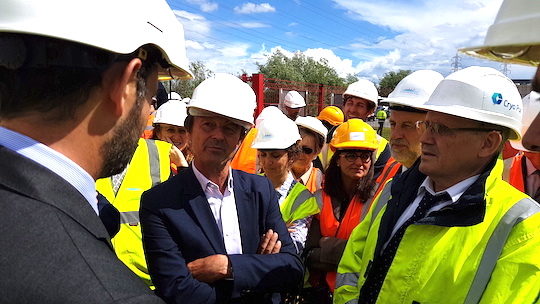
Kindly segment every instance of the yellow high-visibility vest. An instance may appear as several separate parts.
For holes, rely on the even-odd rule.
[[[111,178],[104,178],[96,181],[96,189],[109,200],[109,202],[117,208],[120,213],[121,219],[120,230],[111,241],[118,257],[124,263],[149,286],[153,287],[148,271],[144,254],[142,243],[142,236],[139,218],[140,199],[143,192],[160,183],[168,179],[171,173],[169,152],[170,154],[171,144],[157,140],[139,139],[138,146],[127,168],[126,174],[118,191],[115,196]]]
[[[505,182],[500,178],[501,172],[497,165],[485,182],[484,196],[486,209],[483,221],[475,225],[462,227],[456,226],[451,227],[423,224],[413,224],[407,228],[382,285],[376,303],[483,303],[533,303],[539,294],[540,284],[540,208],[537,203]],[[391,179],[375,200],[367,216],[355,229],[350,237],[338,268],[338,274],[333,303],[358,303],[359,294],[375,252],[381,219],[386,210],[386,204],[391,197]]]

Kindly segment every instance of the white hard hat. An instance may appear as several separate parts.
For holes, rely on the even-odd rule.
[[[322,136],[325,140],[326,142],[326,136],[328,132],[327,128],[326,128],[320,120],[315,117],[310,116],[306,116],[304,117],[300,116],[296,118],[295,123],[299,126],[304,127]]]
[[[474,120],[493,124],[506,127],[512,130],[509,139],[519,139],[521,136],[522,102],[521,97],[515,85],[511,80],[501,73],[493,68],[473,66],[458,71],[451,74],[441,81],[432,94],[427,103],[423,105],[425,109],[444,113]]]
[[[298,108],[305,107],[306,105],[304,98],[296,91],[289,91],[286,95],[284,99],[284,102],[285,106],[292,108]]]
[[[532,91],[522,99],[523,105],[523,113],[521,134],[525,134],[532,122],[535,118],[540,112],[540,93],[534,92],[536,91]],[[521,139],[519,140],[511,140],[510,143],[512,147],[518,150],[530,152],[530,150],[526,149],[523,145]]]
[[[361,79],[349,85],[343,95],[344,99],[346,95],[354,96],[368,100],[372,102],[377,106],[378,102],[378,93],[377,89],[374,84],[374,83],[366,79]]]
[[[3,0],[0,11],[0,32],[27,34],[50,37],[84,44],[118,54],[130,54],[147,44],[156,46],[161,52],[164,60],[171,67],[166,70],[160,70],[160,75],[169,75],[179,77],[191,77],[191,73],[188,68],[186,53],[183,27],[177,19],[165,0],[118,0],[110,1],[106,0],[84,1],[60,0]]]
[[[261,112],[258,116],[255,121],[255,125],[257,129],[258,128],[261,122],[265,120],[266,119],[273,119],[282,117],[286,117],[285,115],[278,107],[274,106],[266,106]]]
[[[210,116],[217,114],[228,118],[247,129],[253,125],[253,116],[256,105],[256,97],[252,88],[237,77],[229,74],[217,73],[215,75],[205,80],[198,85],[193,92],[191,100],[187,107],[190,115],[197,116]]]
[[[162,123],[184,127],[184,122],[187,116],[186,104],[180,100],[176,99],[172,99],[160,106],[156,112],[155,117],[153,123],[155,124]]]
[[[418,70],[408,75],[400,81],[392,92],[388,95],[389,96],[381,101],[389,102],[393,106],[397,105],[400,106],[404,106],[416,108],[420,108],[429,98],[437,86],[444,77],[438,72],[431,70]]]
[[[182,98],[180,94],[176,92],[175,93],[174,91],[169,93],[169,98],[167,99],[172,100],[182,100]]]
[[[252,148],[259,149],[286,149],[301,139],[297,125],[292,120],[285,116],[277,116],[272,119],[265,119],[262,121],[257,129],[257,134],[252,144]]]
[[[533,65],[536,66],[540,63],[540,31],[536,30],[540,22],[540,1],[509,0],[505,0],[501,6],[494,22],[489,28],[482,46],[473,47],[461,49],[461,51],[474,56],[513,63]]]

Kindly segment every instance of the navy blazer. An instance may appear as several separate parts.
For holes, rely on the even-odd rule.
[[[226,254],[224,242],[204,193],[191,167],[167,181],[145,192],[142,196],[140,214],[144,247],[150,275],[156,288],[156,293],[170,303],[221,303],[251,295],[249,302],[256,301],[260,303],[279,303],[279,297],[268,293],[287,291],[297,287],[303,276],[303,268],[280,212],[276,192],[267,178],[232,169],[234,194],[237,209],[243,254],[229,255],[233,271],[233,280],[221,280],[214,284],[203,283],[193,278],[186,265],[194,260],[216,254]],[[282,246],[280,253],[267,255],[256,254],[261,237],[268,229],[272,229],[278,233]]]

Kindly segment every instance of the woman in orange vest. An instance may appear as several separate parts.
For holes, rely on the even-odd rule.
[[[369,200],[372,194],[374,185],[373,177],[374,171],[373,164],[378,142],[375,130],[360,119],[351,119],[338,127],[330,144],[330,148],[334,153],[326,170],[323,185],[321,214],[313,219],[306,244],[307,257],[306,257],[310,278],[311,289],[314,295],[310,296],[311,303],[331,303],[331,295],[334,290],[337,267],[350,234],[360,221],[363,204]]]
[[[317,157],[324,145],[327,132],[327,130],[321,122],[316,117],[307,116],[305,117],[298,117],[295,122],[298,126],[302,139],[300,144],[302,152],[292,165],[291,171],[296,179],[303,184],[313,193],[322,188],[322,184],[323,174],[321,170],[313,166],[313,162]]]

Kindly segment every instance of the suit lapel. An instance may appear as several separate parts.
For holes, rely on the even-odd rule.
[[[206,236],[216,253],[226,253],[224,242],[206,197],[191,167],[185,170],[186,174],[185,179],[179,179],[179,181],[185,185],[187,190],[184,193],[184,197],[183,201],[187,204],[187,209],[192,211],[192,215],[195,221],[199,223],[200,228]]]
[[[235,201],[236,205],[240,231],[242,242],[242,247],[243,253],[255,253],[259,242],[259,234],[264,233],[257,230],[258,226],[257,224],[258,218],[257,205],[253,198],[253,193],[247,191],[244,186],[246,184],[241,175],[235,170],[233,170],[233,182]]]
[[[83,196],[72,186],[62,178],[53,172],[30,159],[20,155],[0,145],[0,162],[2,169],[0,172],[0,184],[9,189],[20,194],[34,199],[55,207],[77,222],[97,238],[108,240],[109,236],[106,230],[98,216]]]

